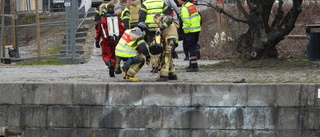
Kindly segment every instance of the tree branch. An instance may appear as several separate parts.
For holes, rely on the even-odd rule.
[[[274,27],[279,25],[282,19],[284,14],[283,7],[283,0],[279,0],[279,5],[278,3],[279,8],[278,6],[278,11],[273,22],[272,23],[271,27]]]
[[[228,17],[234,20],[239,22],[246,23],[247,25],[248,21],[239,19],[228,13],[223,9],[217,6],[210,3],[206,4],[205,5],[205,6],[210,7],[219,12],[222,13]]]

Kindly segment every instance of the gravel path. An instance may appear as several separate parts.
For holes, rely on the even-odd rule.
[[[101,49],[93,48],[94,42],[92,38],[88,38],[87,40],[91,40],[84,45],[86,51],[85,55],[88,62],[84,64],[62,65],[46,65],[28,66],[8,65],[0,64],[0,82],[70,82],[68,83],[79,82],[93,82],[91,83],[100,82],[125,82],[121,75],[117,75],[113,78],[110,78],[108,74],[108,70],[101,58]],[[198,60],[198,64],[200,65],[199,72],[186,72],[184,68],[188,65],[188,61],[184,61],[184,54],[182,54],[182,46],[180,42],[177,52],[179,53],[179,59],[174,60],[177,70],[178,80],[168,81],[168,83],[182,82],[199,83],[229,83],[243,79],[249,83],[320,83],[320,69],[305,69],[281,70],[267,69],[263,70],[260,68],[212,68],[204,67],[203,65],[218,63],[220,61],[212,60]],[[145,65],[136,75],[136,77],[140,78],[142,82],[155,82],[159,75],[150,73],[151,67]],[[95,32],[91,29],[91,33]],[[95,36],[94,35],[89,33],[89,35]]]

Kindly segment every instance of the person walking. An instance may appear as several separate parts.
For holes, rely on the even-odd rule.
[[[119,42],[116,47],[116,51],[115,52],[116,56],[122,60],[125,60],[126,62],[122,68],[124,73],[123,76],[124,79],[131,82],[137,82],[141,79],[134,77],[143,66],[145,61],[148,63],[150,59],[149,51],[146,44],[144,40],[144,37],[145,33],[138,27],[134,27],[134,28],[126,30],[119,41]],[[142,55],[142,53],[146,58],[145,60]]]
[[[186,69],[187,72],[195,72],[199,71],[198,67],[197,58],[197,51],[198,47],[197,43],[199,38],[199,34],[201,30],[201,17],[196,6],[192,3],[187,1],[188,0],[178,0],[178,2],[181,6],[181,9],[180,16],[182,20],[182,28],[184,32],[183,42],[183,46],[186,52],[187,50],[189,57],[189,65]]]
[[[139,22],[144,22],[148,25],[149,31],[146,33],[145,40],[149,46],[152,42],[155,36],[156,28],[158,27],[154,20],[154,15],[160,13],[160,14],[169,15],[171,12],[167,5],[165,4],[163,0],[146,0],[142,3],[141,8],[139,14]],[[156,73],[158,73],[159,61],[159,59],[160,55],[151,55],[151,58],[152,68],[151,72]]]
[[[177,77],[174,64],[172,58],[178,58],[177,53],[176,55],[175,49],[178,45],[178,34],[177,29],[179,26],[178,20],[174,20],[174,18],[168,15],[163,15],[157,14],[154,16],[154,20],[158,25],[159,27],[156,32],[161,34],[161,39],[163,47],[163,51],[162,51],[160,59],[162,63],[160,63],[161,67],[160,76],[156,81],[160,81],[177,80]]]
[[[96,44],[95,44],[97,48],[101,48],[103,62],[108,66],[109,70],[109,76],[111,77],[115,77],[114,72],[116,62],[115,49],[118,42],[119,38],[124,32],[124,26],[120,18],[114,14],[114,5],[112,4],[108,4],[106,10],[103,11],[99,19],[96,24],[96,33],[95,38]],[[111,27],[115,29],[108,29],[108,27]],[[110,26],[109,24],[114,24],[114,26]],[[118,31],[113,31],[116,30]]]

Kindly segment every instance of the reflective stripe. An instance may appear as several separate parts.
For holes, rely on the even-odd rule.
[[[198,27],[186,28],[183,29],[187,30],[191,30],[200,29],[201,27],[200,26]]]
[[[126,30],[125,33],[124,33],[119,41],[119,43],[117,44],[115,52],[116,56],[128,58],[136,56],[138,53],[138,51],[136,51],[137,45],[138,44],[134,45],[136,41],[137,40],[130,40],[130,36],[131,30]]]
[[[191,19],[195,17],[199,16],[201,15],[197,14],[189,17],[182,18],[185,19]]]
[[[129,51],[132,50],[131,48],[127,47],[127,46],[129,43],[127,43],[125,45],[121,43],[118,43],[118,45],[122,46],[122,48],[126,49],[126,50],[129,50]],[[132,54],[133,52],[131,52]],[[136,51],[134,50],[134,51]],[[135,53],[135,52],[134,52]]]
[[[159,26],[155,23],[154,19],[154,15],[156,14],[160,14],[158,13],[162,14],[164,6],[164,2],[161,0],[149,0],[142,3],[145,5],[147,14],[146,17],[145,23],[148,25],[149,29],[149,31],[155,31],[155,27],[156,28]]]
[[[138,54],[137,50],[136,52],[131,52],[119,49],[116,49],[116,51],[129,54],[136,55]]]

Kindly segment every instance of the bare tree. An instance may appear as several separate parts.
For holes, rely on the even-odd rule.
[[[248,25],[248,29],[246,33],[242,34],[238,39],[236,44],[236,48],[242,58],[252,59],[269,58],[277,58],[278,54],[277,52],[276,45],[281,41],[292,31],[295,26],[295,23],[298,17],[302,10],[301,5],[304,0],[292,0],[292,7],[286,14],[283,9],[284,0],[278,0],[278,2],[275,0],[245,0],[247,4],[242,4],[241,0],[237,0],[237,6],[243,18],[238,18],[222,9],[216,5],[211,4],[207,4],[207,6],[211,7],[220,12],[224,14],[235,21],[242,22]],[[274,18],[270,18],[273,6],[277,6],[277,9]]]

